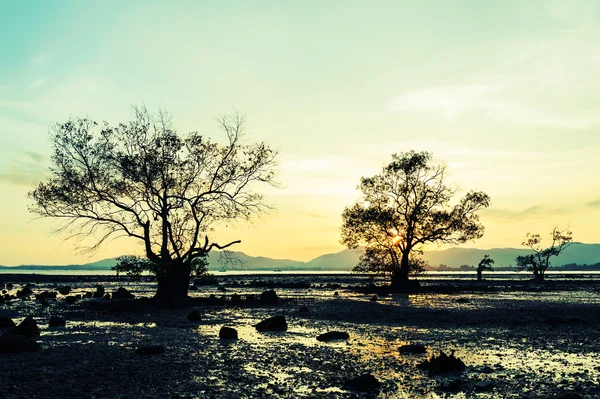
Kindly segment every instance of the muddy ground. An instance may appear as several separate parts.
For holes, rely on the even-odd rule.
[[[414,294],[387,294],[379,289],[377,298],[363,286],[367,280],[354,276],[281,276],[231,276],[219,278],[219,285],[201,286],[189,293],[198,301],[190,307],[175,309],[142,308],[130,311],[113,311],[110,300],[87,298],[68,305],[61,294],[44,306],[32,296],[0,303],[0,312],[17,322],[32,314],[42,331],[39,339],[43,352],[0,355],[0,398],[532,398],[552,398],[559,393],[571,393],[573,398],[600,398],[600,342],[600,281],[582,275],[535,285],[528,281],[498,278],[479,284],[467,279],[431,279],[422,281],[423,292]],[[69,284],[74,288],[71,295],[94,290],[101,283],[109,294],[123,285],[138,297],[150,297],[155,287],[152,282],[104,281],[102,276],[62,282],[60,277],[0,276],[2,282],[19,281],[6,293],[13,294],[28,282],[35,280],[34,294]],[[439,351],[452,351],[467,364],[465,372],[432,376],[415,365]],[[372,373],[382,384],[378,391],[360,392],[349,389],[344,382],[364,373]],[[289,327],[286,332],[257,332],[253,324],[273,315],[285,315]],[[281,299],[277,305],[246,304],[244,297],[273,287]],[[316,335],[329,331],[346,331],[350,340],[325,343],[316,340]],[[165,353],[147,357],[138,355],[134,349],[149,344],[165,346]],[[428,346],[425,354],[401,354],[398,349],[403,344],[419,342]],[[218,332],[223,325],[238,329],[239,340],[219,341]],[[67,327],[48,327],[50,315],[64,315]],[[202,313],[202,321],[191,322],[185,317],[195,308]],[[233,305],[229,300],[237,292],[243,300]],[[309,313],[298,312],[301,305],[308,306]],[[212,293],[217,299],[210,302],[206,300]]]

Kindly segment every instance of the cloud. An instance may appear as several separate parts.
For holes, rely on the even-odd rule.
[[[427,112],[440,113],[446,120],[451,120],[460,114],[476,112],[496,123],[509,126],[566,128],[577,129],[587,129],[599,123],[597,118],[563,116],[534,109],[520,103],[507,101],[502,98],[508,90],[503,86],[466,84],[461,86],[433,87],[406,93],[390,101],[387,108],[387,112]]]
[[[600,207],[600,197],[599,199],[592,201],[588,202],[586,205],[590,207]]]
[[[24,186],[31,186],[35,185],[43,179],[45,174],[46,170],[43,164],[44,158],[41,154],[31,151],[23,153],[26,158],[6,165],[0,169],[0,182]]]
[[[545,218],[551,215],[560,215],[569,213],[569,211],[562,208],[546,206],[546,205],[537,204],[520,210],[513,210],[494,208],[485,209],[481,211],[482,215],[491,217],[498,220],[508,222],[539,219]]]
[[[48,78],[47,77],[43,77],[41,78],[36,80],[31,83],[27,88],[28,91],[31,90],[38,88],[42,86],[48,82]]]

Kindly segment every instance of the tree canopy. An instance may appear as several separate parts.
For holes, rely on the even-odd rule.
[[[223,144],[213,141],[197,132],[182,134],[175,130],[167,113],[150,114],[146,108],[135,108],[133,121],[112,126],[105,122],[101,124],[87,118],[76,118],[57,125],[51,132],[53,152],[49,178],[29,193],[34,203],[29,210],[41,216],[55,218],[64,221],[58,231],[69,232],[69,237],[92,237],[96,242],[91,248],[96,248],[108,239],[126,236],[141,243],[149,261],[157,265],[158,288],[157,296],[186,295],[193,259],[205,257],[213,248],[222,249],[239,242],[217,243],[208,237],[215,225],[241,220],[247,220],[268,209],[262,194],[255,190],[262,184],[274,185],[277,152],[264,143],[246,143],[244,137],[245,118],[240,113],[229,115],[217,120],[226,140]]]
[[[446,166],[434,163],[431,153],[411,151],[392,155],[392,162],[382,168],[381,172],[375,176],[362,178],[358,187],[362,193],[361,198],[354,204],[343,211],[342,242],[350,248],[358,248],[363,250],[363,256],[356,270],[384,272],[392,275],[392,285],[401,284],[408,280],[412,262],[416,263],[414,255],[421,253],[423,244],[431,243],[457,244],[480,238],[483,234],[483,227],[479,220],[478,211],[490,205],[489,195],[479,191],[470,191],[458,201],[453,201],[459,189],[447,183],[445,178]]]

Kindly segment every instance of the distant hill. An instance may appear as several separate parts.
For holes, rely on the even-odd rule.
[[[248,270],[337,270],[341,271],[350,270],[358,263],[359,251],[346,249],[337,253],[325,254],[306,262],[297,261],[288,259],[275,259],[264,257],[254,257],[241,252],[233,252],[234,256],[241,261],[240,268]],[[486,250],[470,248],[452,248],[450,249],[426,252],[423,257],[426,262],[434,268],[442,264],[452,268],[457,268],[463,265],[476,265],[486,254],[495,260],[495,267],[507,267],[514,266],[514,261],[517,256],[531,253],[527,249],[517,248],[495,248]],[[600,263],[600,244],[594,244],[574,243],[558,257],[553,259],[552,266],[562,266],[566,264],[591,265]],[[116,258],[110,258],[87,264],[58,266],[46,265],[25,265],[10,267],[0,265],[1,269],[19,271],[62,270],[107,270],[116,264]],[[218,251],[209,255],[209,270],[219,270],[225,266]]]

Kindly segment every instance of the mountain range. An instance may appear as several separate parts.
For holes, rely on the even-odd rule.
[[[306,262],[287,259],[278,259],[250,256],[242,252],[233,252],[235,258],[239,260],[240,268],[247,270],[287,270],[291,271],[304,270],[308,271],[331,270],[343,271],[350,270],[358,263],[359,251],[346,249],[337,253],[325,254]],[[470,248],[451,248],[442,250],[435,250],[427,252],[423,255],[423,259],[434,268],[440,265],[445,265],[451,268],[457,268],[463,265],[476,265],[486,254],[496,261],[494,267],[507,267],[514,266],[514,261],[517,256],[532,253],[528,250],[517,248],[495,248],[486,250]],[[600,263],[600,244],[594,244],[574,243],[552,261],[552,266],[562,266],[567,264],[590,265]],[[4,270],[26,271],[45,270],[107,270],[116,264],[116,258],[110,258],[90,263],[71,265],[36,265],[0,266]],[[219,270],[226,267],[218,252],[209,254],[209,270]]]

